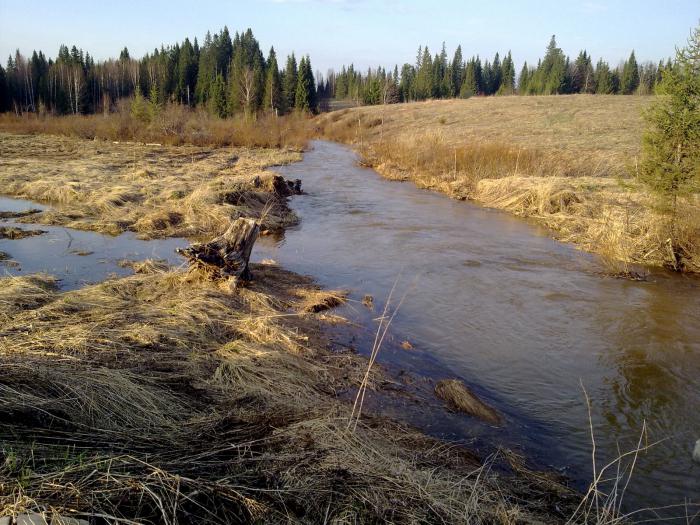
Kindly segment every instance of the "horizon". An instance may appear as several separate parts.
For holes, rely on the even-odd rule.
[[[677,46],[683,45],[700,16],[700,8],[690,0],[675,0],[673,9],[660,7],[652,2],[583,2],[562,6],[550,0],[540,5],[536,13],[515,1],[508,6],[481,6],[474,3],[468,8],[453,0],[442,3],[440,10],[422,6],[417,2],[378,2],[374,0],[260,0],[239,5],[224,5],[206,0],[195,14],[179,8],[181,2],[157,2],[141,7],[136,17],[132,9],[111,12],[84,1],[72,2],[71,8],[44,1],[35,2],[32,14],[55,21],[50,28],[37,32],[34,16],[26,16],[27,8],[0,0],[0,53],[2,67],[18,48],[24,57],[41,50],[48,58],[55,58],[60,45],[75,46],[90,54],[97,61],[116,58],[125,46],[132,57],[141,57],[157,48],[196,38],[201,44],[207,31],[214,33],[227,26],[231,34],[251,28],[266,54],[273,45],[279,56],[309,54],[314,72],[340,71],[341,67],[353,64],[357,70],[380,67],[388,68],[414,62],[418,46],[428,46],[432,55],[439,53],[444,41],[450,58],[459,44],[465,58],[478,55],[484,60],[491,60],[497,52],[503,55],[511,51],[518,70],[524,62],[533,65],[543,56],[552,33],[566,55],[573,58],[585,49],[594,60],[603,59],[614,68],[633,51],[640,62],[658,62],[672,57]],[[515,26],[538,27],[533,31],[514,32]],[[308,27],[325,27],[326,31],[310,31]],[[538,14],[548,10],[546,18]],[[363,27],[359,36],[356,27]]]

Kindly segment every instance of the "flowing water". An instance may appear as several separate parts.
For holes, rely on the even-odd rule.
[[[500,444],[521,451],[539,466],[561,470],[583,490],[591,476],[591,441],[583,386],[591,400],[593,425],[600,464],[636,445],[644,421],[649,429],[649,441],[665,439],[640,457],[625,497],[628,509],[700,501],[700,466],[690,460],[694,443],[700,436],[700,279],[657,272],[645,283],[606,278],[596,258],[549,238],[545,229],[508,215],[417,189],[412,184],[386,181],[371,170],[358,167],[355,154],[341,145],[317,141],[301,162],[277,169],[288,178],[301,178],[306,194],[290,200],[302,222],[287,231],[283,239],[261,238],[254,251],[253,259],[272,258],[287,268],[313,276],[325,287],[350,289],[352,301],[340,312],[355,322],[353,347],[367,353],[382,305],[398,277],[396,298],[406,295],[379,360],[396,371],[435,379],[459,377],[505,415],[505,425],[496,429],[465,416],[447,412],[431,394],[433,383],[416,381],[419,399],[372,396],[377,407],[442,438],[467,442],[485,452]],[[116,237],[52,226],[21,224],[11,219],[0,223],[48,232],[19,240],[0,239],[0,251],[9,253],[14,263],[0,262],[0,273],[19,275],[42,271],[57,275],[64,290],[132,271],[117,264],[122,259],[164,258],[172,264],[182,263],[173,250],[188,243],[180,239],[141,241],[129,232]],[[40,207],[33,203],[0,197],[0,212]],[[371,294],[377,303],[373,312],[361,305],[364,294]],[[410,341],[413,349],[402,350],[401,341]],[[683,514],[677,507],[665,514]]]
[[[605,277],[597,258],[550,239],[544,229],[509,215],[418,189],[410,184],[384,180],[371,170],[358,167],[355,154],[341,145],[317,141],[301,162],[276,169],[287,178],[302,178],[305,195],[293,198],[290,203],[301,219],[299,226],[289,229],[282,240],[261,239],[254,256],[270,257],[292,270],[314,276],[323,286],[350,289],[352,301],[342,313],[371,330],[378,311],[370,312],[359,303],[364,294],[372,294],[380,307],[398,276],[397,296],[407,295],[391,327],[395,341],[409,340],[413,350],[387,349],[384,360],[393,366],[435,378],[459,377],[507,415],[504,427],[496,430],[465,417],[409,403],[396,410],[400,417],[436,435],[452,439],[488,441],[522,450],[538,464],[562,470],[583,489],[591,475],[591,441],[583,386],[591,400],[593,425],[600,464],[635,446],[645,421],[649,431],[649,440],[666,439],[641,455],[625,497],[627,509],[700,501],[700,466],[690,459],[695,441],[700,437],[700,279],[657,272],[645,283]],[[367,337],[357,345],[360,351],[369,351]],[[686,511],[673,509],[675,516]]]

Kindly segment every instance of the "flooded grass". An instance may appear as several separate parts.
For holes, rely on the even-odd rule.
[[[260,265],[253,268],[256,279],[252,287],[228,292],[198,273],[172,272],[156,266],[144,273],[60,294],[48,275],[3,279],[1,288],[0,412],[5,422],[0,432],[5,460],[0,467],[0,515],[39,510],[81,517],[98,516],[162,523],[190,520],[206,523],[259,520],[266,522],[333,519],[409,522],[434,520],[454,522],[467,515],[479,522],[503,521],[498,517],[516,513],[522,522],[536,521],[552,512],[526,478],[514,475],[507,487],[531,494],[526,503],[504,497],[503,479],[474,461],[473,456],[381,419],[364,418],[354,433],[344,430],[348,407],[328,394],[360,382],[362,358],[325,352],[317,318],[306,312],[307,293],[317,293],[307,280],[274,267]]]

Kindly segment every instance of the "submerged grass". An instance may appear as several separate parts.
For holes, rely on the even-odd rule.
[[[543,222],[561,239],[603,255],[613,273],[628,274],[633,264],[664,266],[672,261],[667,246],[669,222],[665,213],[646,188],[635,180],[643,125],[641,115],[650,97],[579,96],[550,97],[494,97],[346,109],[320,116],[316,121],[317,131],[321,136],[357,145],[365,162],[387,178],[413,181],[418,187],[436,190],[459,199],[473,199],[485,205]],[[682,200],[681,231],[685,270],[700,272],[700,196],[693,195]]]

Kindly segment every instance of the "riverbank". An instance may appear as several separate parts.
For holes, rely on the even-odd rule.
[[[550,228],[556,238],[601,255],[608,261],[612,273],[630,273],[632,265],[663,266],[670,262],[667,243],[669,223],[656,200],[634,177],[639,158],[643,127],[642,112],[651,101],[650,97],[577,96],[548,97],[496,97],[352,108],[322,115],[316,118],[317,133],[323,137],[354,145],[360,152],[365,163],[390,180],[411,180],[418,186],[536,220]],[[700,272],[700,195],[682,200],[677,227],[682,239],[686,271]]]
[[[364,377],[367,360],[352,353],[332,350],[326,324],[339,321],[321,307],[334,292],[319,290],[310,280],[271,264],[253,265],[254,282],[233,292],[197,273],[153,263],[135,266],[136,273],[64,293],[51,276],[2,277],[0,287],[0,412],[5,423],[0,431],[3,459],[0,469],[0,516],[35,511],[116,521],[225,523],[236,522],[411,522],[556,523],[566,519],[579,498],[550,475],[532,472],[513,456],[478,458],[466,448],[442,443],[376,415],[365,415],[353,431],[347,430],[351,406],[347,401]],[[295,220],[285,203],[290,186],[265,168],[298,159],[299,152],[242,148],[207,150],[189,147],[144,146],[58,137],[1,135],[0,177],[5,193],[53,204],[52,209],[17,219],[110,233],[133,231],[146,238],[176,235],[197,238],[214,236],[230,220],[242,215],[260,218],[264,229],[282,229]],[[381,389],[385,379],[380,368],[372,368],[369,387]]]

